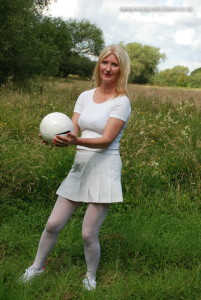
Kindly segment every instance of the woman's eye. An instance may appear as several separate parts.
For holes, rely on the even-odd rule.
[[[116,67],[118,67],[118,64],[116,63],[111,63],[111,66]],[[102,64],[105,65],[109,64],[109,62],[107,61],[102,61]]]

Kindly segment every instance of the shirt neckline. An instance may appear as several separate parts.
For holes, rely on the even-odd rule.
[[[96,87],[93,91],[92,96],[92,102],[95,104],[99,105],[104,104],[113,99],[113,97],[108,98],[106,101],[99,103],[95,102],[94,99],[94,95],[97,88]]]

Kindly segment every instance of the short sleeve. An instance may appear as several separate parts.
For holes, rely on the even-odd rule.
[[[85,106],[90,100],[91,99],[93,99],[93,94],[95,89],[90,89],[92,90],[87,90],[81,93],[78,98],[75,104],[74,108],[74,112],[81,113],[83,110]]]
[[[109,117],[112,117],[120,119],[126,122],[127,122],[130,116],[131,112],[131,107],[129,98],[126,96],[121,96],[113,100],[114,102]]]
[[[84,93],[80,94],[75,104],[74,108],[74,112],[81,113],[83,109],[83,94]]]

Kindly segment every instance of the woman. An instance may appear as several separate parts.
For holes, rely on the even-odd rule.
[[[126,89],[127,81],[130,69],[130,61],[127,53],[121,46],[113,45],[105,48],[101,53],[95,68],[94,75],[96,82],[96,88],[82,93],[79,97],[75,105],[72,121],[74,126],[74,133],[69,133],[66,137],[58,136],[54,140],[54,145],[57,147],[77,146],[74,163],[70,172],[57,191],[58,198],[41,237],[34,263],[25,272],[21,277],[21,281],[26,282],[41,274],[44,270],[44,266],[45,260],[57,242],[57,238],[59,233],[71,216],[74,211],[84,202],[88,203],[82,226],[82,233],[87,270],[83,283],[84,288],[88,290],[92,290],[96,288],[96,272],[98,267],[100,256],[100,247],[98,237],[99,230],[108,212],[109,207],[112,202],[123,202],[121,184],[121,159],[119,153],[119,144],[122,134],[130,115],[131,109]],[[81,137],[77,137],[80,130],[81,132]]]

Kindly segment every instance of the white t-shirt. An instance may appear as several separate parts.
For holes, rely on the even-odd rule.
[[[81,130],[81,138],[96,138],[101,137],[104,131],[106,125],[109,118],[112,117],[123,120],[126,123],[115,139],[108,147],[107,149],[93,149],[78,145],[76,149],[82,149],[96,151],[106,153],[115,154],[119,154],[119,143],[122,136],[123,130],[125,128],[131,112],[131,108],[129,99],[126,95],[113,98],[109,99],[102,103],[95,103],[93,100],[94,93],[96,89],[94,89],[87,91],[83,92],[78,98],[74,107],[74,111],[80,114],[78,121],[78,124]]]

